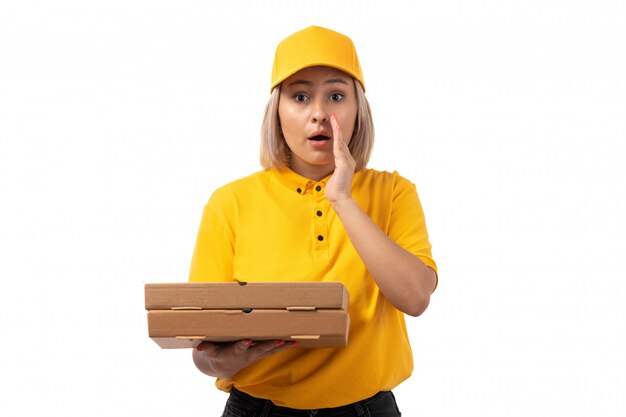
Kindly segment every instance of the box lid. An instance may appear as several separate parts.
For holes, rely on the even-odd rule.
[[[238,282],[227,283],[165,283],[145,284],[145,309],[150,310],[170,310],[217,309],[221,310],[234,309],[282,309],[293,310],[348,309],[349,297],[347,290],[341,282],[256,282],[252,283]]]

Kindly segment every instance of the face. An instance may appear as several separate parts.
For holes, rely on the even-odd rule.
[[[330,121],[331,114],[335,113],[342,131],[344,141],[348,144],[353,134],[357,111],[356,93],[353,79],[348,75],[338,70],[327,67],[312,67],[301,70],[282,82],[278,112],[284,138],[291,151],[290,168],[299,174],[318,181],[333,172],[335,168],[333,150],[333,133]]]

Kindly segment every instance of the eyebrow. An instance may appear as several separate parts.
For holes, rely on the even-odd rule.
[[[328,84],[339,83],[347,85],[349,84],[342,78],[334,78],[325,81],[324,84]],[[306,85],[310,85],[313,83],[307,80],[294,80],[294,81],[288,84],[288,86],[296,85],[301,84]]]

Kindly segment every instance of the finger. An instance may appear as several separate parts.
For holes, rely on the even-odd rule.
[[[243,352],[247,351],[252,345],[252,340],[248,339],[244,339],[239,341],[234,344],[234,348],[236,351]]]
[[[334,154],[337,159],[341,159],[341,157],[351,159],[352,157],[351,153],[347,144],[344,139],[342,130],[339,124],[338,118],[335,113],[331,113],[331,125],[333,128],[333,135],[337,139],[333,141],[333,150]]]
[[[286,343],[285,342],[284,340],[270,340],[266,341],[258,342],[251,348],[254,350],[258,352],[266,352],[278,347],[282,346]]]
[[[338,119],[335,113],[332,113],[330,118],[332,130],[333,130],[334,146],[335,148],[339,148],[340,146],[343,142],[343,137],[340,125],[339,124]]]
[[[210,355],[214,354],[219,350],[220,346],[211,342],[205,341],[203,341],[195,348],[199,351],[205,352]]]
[[[293,341],[287,341],[285,342],[279,346],[277,346],[271,350],[266,353],[266,356],[273,355],[279,352],[290,349],[296,345],[297,345],[297,342]]]
[[[291,347],[290,342],[286,342],[283,340],[272,340],[268,341],[259,342],[251,347],[248,351],[252,354],[257,358],[261,358],[285,349]]]

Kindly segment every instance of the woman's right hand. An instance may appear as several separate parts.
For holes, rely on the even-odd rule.
[[[233,376],[242,369],[254,363],[263,358],[287,349],[297,344],[297,342],[287,342],[283,340],[276,340],[257,342],[253,343],[250,339],[229,343],[221,343],[203,342],[193,350],[193,359],[195,364],[198,369],[209,376],[225,378],[229,378]]]

